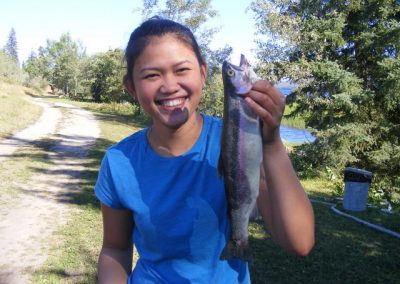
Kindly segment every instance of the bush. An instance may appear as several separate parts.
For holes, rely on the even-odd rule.
[[[17,83],[22,84],[25,80],[27,76],[25,72],[19,67],[17,62],[11,57],[5,54],[4,52],[0,51],[0,79],[9,83]]]
[[[293,165],[300,178],[308,178],[321,177],[334,182],[334,191],[337,196],[343,196],[343,172],[345,168],[349,166],[369,170],[373,173],[373,180],[369,192],[369,197],[370,201],[376,204],[385,203],[389,202],[394,208],[400,209],[400,177],[391,175],[391,169],[385,170],[385,164],[383,162],[375,167],[371,163],[367,165],[365,161],[356,161],[353,163],[341,163],[348,154],[342,155],[340,150],[330,150],[322,141],[317,139],[314,143],[307,143],[295,146],[290,154]]]
[[[48,86],[48,82],[45,79],[37,77],[32,78],[28,76],[26,76],[23,85],[25,86],[34,89],[38,91],[43,89]]]

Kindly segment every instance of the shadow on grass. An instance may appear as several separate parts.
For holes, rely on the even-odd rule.
[[[134,126],[138,128],[143,128],[149,126],[151,122],[149,118],[143,115],[139,116],[140,115],[128,114],[117,114],[111,111],[103,111],[101,112],[95,112],[94,114],[99,121],[105,121],[109,122],[111,121]],[[93,109],[89,108],[81,107],[85,109],[93,112]]]
[[[44,98],[42,99],[51,98],[57,98],[60,96],[52,94],[51,92],[47,92],[46,95],[42,95],[44,94],[39,95],[27,90],[24,90],[24,93],[29,96],[35,98]]]
[[[10,155],[0,156],[4,158],[20,159],[22,161],[25,159],[32,161],[27,169],[33,173],[33,179],[29,183],[29,188],[20,188],[19,191],[27,194],[31,194],[43,198],[52,198],[58,202],[63,203],[68,203],[85,206],[99,207],[98,202],[94,195],[93,190],[102,158],[107,148],[115,142],[105,139],[99,138],[90,145],[90,143],[83,148],[81,142],[74,146],[74,141],[78,140],[82,141],[83,137],[75,136],[58,135],[53,139],[46,139],[34,142],[30,141],[18,141],[24,144],[28,145],[35,150],[31,150],[22,148]],[[54,186],[63,189],[52,192],[49,188]],[[36,183],[34,179],[41,175],[40,180]],[[65,144],[60,147],[59,142]],[[35,161],[42,164],[36,165]],[[70,145],[68,141],[71,141]]]
[[[254,260],[250,267],[252,278],[252,283],[399,283],[400,275],[400,261],[398,257],[400,252],[400,243],[398,239],[381,233],[342,217],[332,212],[329,207],[321,204],[313,204],[316,218],[316,245],[308,257],[299,257],[290,255],[277,246],[269,235],[265,233],[262,223],[251,223],[252,232],[250,239],[250,243],[254,251]]]
[[[111,121],[132,125],[135,125],[135,127],[142,128],[148,126],[151,122],[150,118],[145,114],[136,114],[132,108],[132,112],[128,112],[126,108],[122,114],[119,110],[112,107],[112,104],[108,104],[96,103],[89,99],[84,99],[75,101],[71,100],[65,103],[79,105],[80,108],[87,110],[95,114],[97,120],[110,122]],[[25,90],[25,94],[35,98],[52,99],[62,99],[60,96],[52,94],[51,92],[46,93],[46,95],[38,95],[32,92]],[[115,106],[119,106],[116,103]],[[87,105],[90,104],[90,106]]]
[[[46,279],[50,281],[55,281],[53,283],[77,283],[86,284],[97,283],[98,281],[96,273],[91,269],[97,267],[97,263],[92,259],[86,256],[84,259],[85,262],[85,266],[77,268],[71,268],[61,264],[50,267],[45,267],[35,272],[35,278],[40,279]],[[84,256],[90,254],[90,252],[83,248],[80,248],[79,254]]]

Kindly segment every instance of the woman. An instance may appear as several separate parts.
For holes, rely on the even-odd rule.
[[[247,263],[239,259],[220,260],[219,256],[229,236],[230,224],[227,211],[223,182],[217,175],[217,166],[220,149],[222,120],[196,112],[208,71],[194,37],[189,29],[175,22],[158,18],[153,18],[141,24],[132,34],[126,50],[127,73],[124,78],[124,84],[131,95],[153,119],[151,126],[133,134],[108,149],[101,166],[95,192],[101,203],[104,230],[103,245],[99,259],[99,283],[195,283],[251,283]],[[258,202],[258,208],[269,230],[276,241],[289,252],[306,256],[314,245],[314,219],[311,205],[293,169],[279,135],[279,127],[285,104],[284,96],[266,80],[259,80],[246,96],[246,101],[262,120],[263,164]],[[134,242],[140,257],[132,272],[132,248]]]

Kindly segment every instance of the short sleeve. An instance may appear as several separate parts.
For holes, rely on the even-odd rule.
[[[95,186],[95,194],[100,201],[109,207],[116,209],[121,209],[123,208],[116,190],[115,185],[110,167],[110,164],[108,159],[107,152],[102,161]]]

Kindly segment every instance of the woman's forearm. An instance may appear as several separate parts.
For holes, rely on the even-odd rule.
[[[283,144],[280,140],[279,142],[264,145],[264,151],[263,163],[266,187],[260,191],[260,203],[265,205],[262,214],[275,240],[287,250],[295,254],[302,255],[307,255],[310,251],[314,244],[314,216],[312,207],[308,198],[293,168],[290,160]]]
[[[120,283],[126,284],[130,273],[132,269],[132,248],[127,250],[123,250],[103,247],[100,253],[98,265],[98,276],[99,284],[116,284]]]

